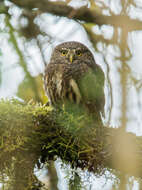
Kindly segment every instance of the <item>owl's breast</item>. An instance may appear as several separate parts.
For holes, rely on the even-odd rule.
[[[77,78],[79,78],[81,74],[82,73],[78,73],[78,68],[80,71],[80,68],[75,67],[75,69],[71,66],[68,65],[58,64],[51,65],[49,64],[46,71],[45,78],[45,87],[46,91],[51,103],[52,104],[54,105],[62,102],[69,101],[79,104],[81,102],[82,98],[79,87],[78,88]]]

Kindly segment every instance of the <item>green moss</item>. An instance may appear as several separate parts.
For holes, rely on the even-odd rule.
[[[12,190],[24,190],[40,189],[42,185],[37,179],[34,174],[34,169],[36,165],[40,169],[42,162],[44,164],[50,160],[54,160],[58,157],[60,157],[64,163],[70,163],[71,167],[75,168],[79,167],[83,169],[87,169],[97,174],[103,173],[107,167],[113,167],[112,156],[116,150],[112,148],[114,139],[117,134],[118,129],[103,128],[100,120],[95,115],[91,116],[86,113],[80,108],[74,105],[61,108],[59,110],[39,104],[26,104],[13,100],[1,100],[0,103],[0,181],[5,183],[5,189]],[[141,144],[141,139],[137,139],[137,144]]]

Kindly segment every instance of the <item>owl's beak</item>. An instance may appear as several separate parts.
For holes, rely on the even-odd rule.
[[[74,54],[72,52],[69,56],[69,60],[71,64],[73,62]]]

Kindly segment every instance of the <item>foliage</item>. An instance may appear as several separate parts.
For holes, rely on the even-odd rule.
[[[71,179],[69,181],[69,188],[70,186],[69,190],[81,190],[82,187],[80,183],[80,177],[77,172],[75,172]]]

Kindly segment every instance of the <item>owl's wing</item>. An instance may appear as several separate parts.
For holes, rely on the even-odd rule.
[[[57,82],[56,75],[56,71],[58,71],[58,66],[57,64],[53,65],[55,64],[48,64],[45,71],[44,76],[44,86],[46,94],[47,94],[50,105],[53,104],[51,105],[55,104],[55,102],[57,101],[57,97],[56,82]]]

